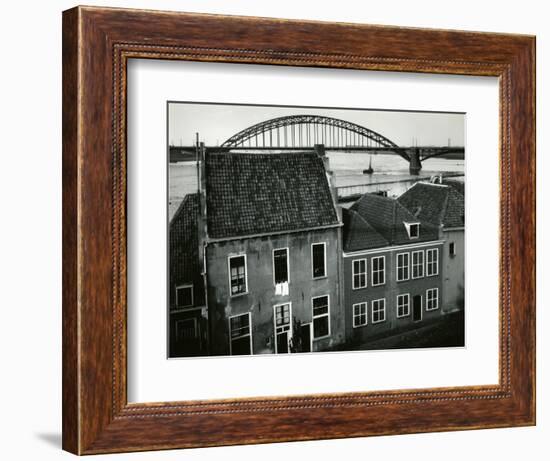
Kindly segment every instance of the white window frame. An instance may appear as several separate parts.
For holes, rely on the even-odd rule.
[[[287,283],[291,282],[290,281],[289,260],[289,248],[287,247],[282,247],[280,248],[274,248],[272,251],[272,261],[273,277],[273,281],[274,285],[278,285],[277,284],[275,280],[275,256],[274,256],[276,251],[286,250],[287,271]]]
[[[251,311],[246,313],[233,315],[228,318],[228,329],[229,343],[230,355],[233,355],[232,349],[232,343],[234,339],[240,339],[247,336],[247,335],[242,335],[236,338],[232,338],[231,333],[231,319],[238,317],[245,316],[243,315],[248,315],[249,319],[249,331],[248,335],[250,340],[250,355],[253,355],[253,331],[252,326]]]
[[[417,279],[424,278],[425,274],[425,261],[426,259],[424,250],[417,250],[411,252],[411,274],[410,274],[412,279]],[[422,254],[422,260],[421,264],[415,264],[414,261],[414,255],[417,254]],[[414,275],[414,271],[415,267],[420,267],[421,269],[421,275],[419,275],[415,277]]]
[[[331,333],[330,305],[330,295],[326,294],[328,295],[323,295],[311,297],[312,327],[312,341],[324,339],[330,337]],[[315,332],[314,323],[315,319],[324,317],[328,317],[328,331],[327,335],[318,338],[314,337]],[[314,299],[327,298],[327,314],[314,315],[314,310],[313,303]]]
[[[426,272],[425,270],[426,277],[430,277],[439,275],[439,248],[432,248],[426,250]],[[433,262],[435,263],[435,272],[431,273],[428,269],[430,267],[429,256],[427,255],[434,253],[435,253],[435,258]]]
[[[439,290],[436,286],[436,288],[427,289],[426,292],[426,304],[425,302],[426,311],[434,311],[438,309],[439,309]],[[435,302],[435,307],[428,307],[430,306],[430,302]],[[435,294],[435,298],[430,297],[434,292]]]
[[[371,286],[378,286],[385,285],[386,281],[385,275],[386,271],[386,266],[385,255],[380,255],[382,256],[377,256],[371,257],[370,262],[371,260]],[[382,259],[383,261],[383,270],[381,271],[379,270],[375,271],[373,266],[374,264],[374,260],[379,260]],[[379,273],[380,271],[382,274],[382,282],[378,283],[374,283],[374,276],[375,272]]]
[[[186,308],[193,307],[194,305],[194,288],[193,284],[183,284],[175,287],[175,292],[176,300],[175,307],[178,308]],[[191,304],[189,305],[181,305],[179,304],[178,289],[189,288],[191,289]]]
[[[276,311],[277,307],[289,305],[289,330],[287,330],[287,338],[289,342],[288,347],[288,353],[290,353],[290,342],[293,337],[293,331],[292,308],[292,302],[287,302],[285,303],[281,303],[273,305],[273,318],[275,346],[275,353],[278,354],[277,345],[277,329],[282,327],[277,327],[276,316]]]
[[[410,269],[411,257],[409,252],[404,252],[400,253],[396,253],[396,280],[397,282],[406,281],[410,279]],[[408,277],[399,279],[399,257],[403,255],[406,255],[407,259],[407,265],[405,266],[400,266],[402,267],[406,267],[407,269],[407,276]]]
[[[457,255],[456,248],[456,242],[454,241],[450,241],[449,244],[449,256],[453,257]]]
[[[420,236],[420,222],[404,222],[405,227],[407,231],[408,236],[410,240],[418,239]],[[411,236],[411,227],[413,226],[418,226],[418,235],[416,236]]]
[[[371,321],[373,324],[385,322],[386,320],[386,298],[380,298],[371,301]],[[383,308],[382,310],[383,314],[383,318],[375,321],[374,319],[375,309],[374,305],[379,302],[383,302]]]
[[[352,260],[352,288],[353,290],[366,288],[368,283],[367,278],[367,259],[365,258],[359,258],[361,259],[356,259]],[[357,263],[364,262],[364,285],[362,286],[355,286],[355,276],[357,275],[361,275],[362,273],[361,272],[357,273],[355,271],[355,265],[356,261]]]
[[[401,318],[410,316],[411,312],[411,298],[410,293],[403,293],[405,294],[401,294],[397,295],[396,300],[396,314],[397,318]],[[400,299],[401,299],[405,298],[406,297],[407,301],[406,303],[407,309],[406,313],[404,313],[400,315],[399,313],[400,303]]]
[[[327,276],[327,263],[326,246],[326,242],[315,242],[311,244],[311,269],[312,279],[319,279],[326,278]],[[313,246],[315,246],[316,245],[323,245],[324,253],[323,251],[324,257],[324,274],[321,276],[317,276],[317,278],[314,274],[314,268],[313,261],[314,263],[313,254]]]
[[[230,297],[236,297],[248,294],[248,270],[247,257],[246,253],[242,253],[244,254],[229,255],[227,261],[228,273],[229,293]],[[245,279],[245,291],[233,294],[232,292],[231,277],[231,260],[240,257],[244,257]]]
[[[196,317],[187,317],[185,318],[176,320],[175,323],[175,335],[176,341],[179,341],[179,325],[185,322],[192,321],[193,323],[193,329],[195,333],[195,338],[197,338],[200,340],[198,328],[198,324],[197,319]]]
[[[353,328],[357,328],[359,327],[366,326],[368,323],[368,303],[366,300],[365,302],[361,302],[353,304],[352,307],[352,324]],[[362,307],[360,306],[364,306],[365,311],[363,315],[361,312],[358,314],[355,313],[355,308],[358,307]],[[360,317],[364,315],[365,319],[365,323],[356,323],[356,318]]]

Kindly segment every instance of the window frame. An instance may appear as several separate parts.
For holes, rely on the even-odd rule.
[[[352,262],[352,289],[355,290],[366,288],[367,288],[368,284],[367,258],[360,258],[358,259],[353,259]],[[364,262],[364,286],[355,286],[355,277],[356,275],[360,275],[361,273],[356,274],[355,269],[355,264],[356,262],[361,263],[359,262]]]
[[[456,242],[454,241],[450,241],[449,244],[449,255],[450,257],[454,257],[457,255],[456,250]]]
[[[386,283],[386,276],[385,278],[386,270],[386,259],[385,255],[381,255],[379,256],[374,256],[370,258],[371,264],[371,285],[372,287],[385,285]],[[373,267],[373,264],[374,260],[379,260],[381,259],[383,260],[383,264],[382,277],[383,281],[379,283],[374,283],[374,277],[375,271]],[[380,272],[379,268],[376,272]]]
[[[227,258],[228,275],[229,289],[229,293],[230,297],[236,297],[248,294],[248,270],[247,257],[246,253],[241,253],[243,254],[229,255]],[[240,257],[244,257],[244,261],[245,283],[245,291],[236,293],[232,293],[231,264],[231,260]]]
[[[362,327],[368,325],[368,301],[363,301],[365,302],[354,303],[352,306],[352,326],[353,328],[357,328]],[[365,310],[364,314],[359,313],[361,314],[356,315],[355,310],[356,306],[364,306]],[[361,317],[363,314],[365,317],[365,322],[363,323],[356,324],[356,317]]]
[[[425,276],[428,277],[438,276],[439,274],[439,248],[429,248],[431,249],[426,249],[426,259],[425,263],[426,265]],[[436,256],[433,262],[434,264],[435,262],[435,267],[436,269],[434,273],[429,273],[428,267],[430,266],[428,254],[434,252]]]
[[[385,298],[380,298],[372,300],[371,303],[371,323],[374,324],[385,322],[387,317],[386,314],[386,298],[384,297]],[[383,303],[383,307],[382,311],[384,315],[383,319],[374,321],[374,317],[375,311],[374,304],[379,302],[382,301]]]
[[[289,309],[289,330],[285,330],[284,332],[287,332],[287,338],[292,341],[293,335],[293,331],[292,308],[292,302],[285,302],[283,303],[273,304],[273,320],[275,349],[275,353],[279,355],[277,344],[277,337],[279,333],[277,332],[277,328],[283,328],[281,327],[277,327],[277,308],[288,305]],[[288,344],[288,354],[292,353]]]
[[[416,250],[411,252],[411,279],[417,279],[424,278],[425,276],[425,263],[426,259],[425,254],[425,250],[421,249],[423,250]],[[415,266],[414,260],[414,255],[416,254],[422,254],[422,260],[421,264],[416,264]],[[415,267],[420,267],[422,271],[421,275],[414,277],[414,271]]]
[[[411,298],[410,293],[401,293],[403,294],[398,294],[396,297],[396,317],[399,318],[409,317],[411,314]],[[404,298],[402,297],[407,297],[407,312],[408,313],[399,315],[399,306],[400,308],[399,302],[400,298]]]
[[[410,280],[410,267],[411,259],[410,252],[404,252],[400,253],[396,253],[396,281],[399,282],[406,281]],[[400,279],[399,276],[399,257],[403,255],[407,255],[407,266],[406,264],[407,272],[407,277],[405,278]]]
[[[286,252],[287,279],[286,283],[290,283],[289,257],[289,247],[283,247],[279,248],[274,248],[272,251],[272,263],[273,279],[273,283],[275,287],[277,284],[276,280],[275,261],[275,252],[285,250]],[[286,282],[279,282],[281,283],[285,283]]]
[[[405,228],[406,228],[409,239],[410,240],[414,240],[419,239],[420,235],[420,222],[404,222]],[[417,235],[415,236],[411,236],[411,230],[413,226],[417,226]]]
[[[175,288],[175,308],[178,309],[182,309],[187,308],[194,307],[194,284],[192,283],[188,283],[184,284],[178,285]],[[189,288],[191,289],[191,304],[189,305],[181,305],[179,304],[178,295],[178,289]]]
[[[252,319],[252,313],[250,312],[240,314],[236,314],[228,317],[228,327],[229,347],[230,355],[233,356],[233,340],[243,338],[248,335],[242,335],[238,337],[233,338],[231,334],[232,329],[231,328],[231,319],[243,316],[248,315],[249,321],[248,327],[250,328],[248,333],[250,346],[250,355],[254,355],[253,346],[253,342]]]
[[[311,297],[312,327],[312,339],[313,341],[327,338],[331,336],[331,330],[330,307],[330,296],[330,294],[323,295],[315,296]],[[315,319],[325,317],[325,315],[328,319],[328,331],[327,335],[322,336],[318,337],[315,337]],[[327,297],[327,314],[314,315],[314,307],[313,303],[314,299],[324,298]]]
[[[326,242],[315,242],[311,244],[311,271],[312,279],[317,280],[315,279],[320,279],[328,277],[327,276],[327,266],[326,249],[327,245]],[[313,247],[317,245],[323,245],[323,261],[324,265],[323,270],[323,275],[321,276],[315,276],[314,271],[314,264]]]
[[[425,305],[426,311],[434,311],[439,309],[439,288],[437,287],[433,287],[435,288],[430,288],[426,290],[426,300]],[[435,307],[429,308],[430,302],[431,301],[435,301]],[[431,299],[430,298],[429,294],[435,292],[435,298]]]

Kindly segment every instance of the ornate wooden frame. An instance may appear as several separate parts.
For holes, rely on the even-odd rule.
[[[535,37],[525,36],[287,20],[84,7],[77,7],[63,13],[63,447],[70,452],[83,454],[299,440],[528,425],[535,424]],[[498,385],[323,395],[141,404],[126,403],[126,224],[125,219],[126,65],[129,58],[207,61],[494,76],[500,80],[500,146],[501,184],[500,207],[500,381]]]

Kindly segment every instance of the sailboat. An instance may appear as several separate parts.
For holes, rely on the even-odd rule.
[[[372,154],[369,158],[369,165],[368,169],[364,169],[363,172],[363,174],[373,174],[374,171],[372,167]]]

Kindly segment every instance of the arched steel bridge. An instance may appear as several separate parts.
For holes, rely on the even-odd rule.
[[[421,162],[432,157],[447,154],[464,154],[464,147],[449,147],[425,146],[401,147],[381,134],[355,123],[336,118],[318,115],[290,115],[267,120],[248,127],[232,136],[219,147],[205,147],[209,150],[226,151],[249,150],[297,150],[310,149],[322,143],[327,151],[337,151],[370,153],[393,152],[409,162],[411,173],[416,174],[421,170]],[[196,147],[187,148],[181,147],[181,151],[188,151]]]
[[[405,150],[381,134],[360,125],[347,121],[330,117],[315,115],[292,115],[272,119],[258,123],[243,130],[234,135],[224,142],[220,147],[237,148],[268,148],[272,149],[289,148],[310,148],[316,144],[323,144],[326,150],[353,148],[363,148],[377,150],[381,148],[393,151],[410,162],[410,157]]]

